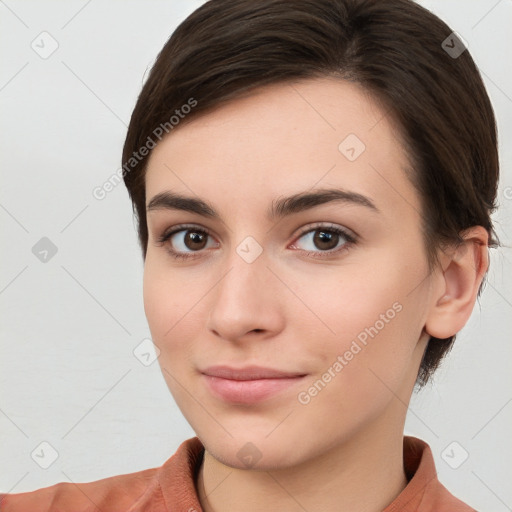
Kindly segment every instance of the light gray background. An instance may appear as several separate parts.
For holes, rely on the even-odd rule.
[[[142,264],[127,191],[121,183],[100,202],[91,193],[119,169],[126,126],[142,84],[158,52],[179,22],[203,2],[197,1],[26,1],[0,0],[0,41],[1,45],[0,94],[2,181],[0,192],[0,217],[3,246],[0,274],[0,304],[3,312],[0,366],[0,492],[24,492],[63,481],[84,482],[161,465],[184,440],[194,435],[169,393],[156,361],[147,367],[132,352],[149,335],[142,304]],[[492,252],[488,284],[471,318],[433,384],[413,398],[405,432],[424,439],[432,446],[440,480],[455,494],[483,512],[512,511],[511,463],[512,455],[512,390],[510,337],[512,312],[510,233],[512,206],[512,70],[511,57],[512,0],[421,1],[462,35],[482,73],[498,119],[502,173],[499,196],[500,210],[494,217],[505,248]],[[48,237],[59,251],[45,263],[36,258],[31,248],[43,237]],[[40,33],[46,30],[59,45],[55,53],[44,59],[30,45],[42,52],[50,50],[52,41]],[[52,462],[52,449],[41,442],[49,443],[59,455],[47,470],[39,466]],[[468,458],[456,469],[452,469],[468,452]]]

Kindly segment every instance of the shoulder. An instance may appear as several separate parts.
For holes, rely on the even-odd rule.
[[[203,454],[203,445],[196,436],[183,442],[178,449],[162,466],[137,472],[110,477],[86,483],[77,483],[63,482],[33,491],[14,494],[0,494],[0,512],[141,512],[149,510],[153,512],[167,512],[178,508],[188,510],[192,509],[201,510],[195,488],[194,479]]]
[[[0,512],[7,512],[63,512],[68,511],[95,512],[99,509],[103,512],[128,511],[141,499],[149,495],[154,502],[161,500],[161,493],[157,476],[159,468],[153,468],[134,473],[120,475],[86,483],[79,483],[61,482],[51,486],[28,492],[13,494],[0,494]]]
[[[470,506],[456,497],[443,485],[438,480],[429,484],[426,492],[423,498],[422,506],[425,510],[453,512],[477,512],[474,508]]]
[[[408,480],[408,484],[403,492],[389,509],[389,512],[401,510],[412,510],[419,512],[476,512],[476,510],[453,495],[439,480],[431,448],[425,441],[411,436],[404,436],[404,467]]]

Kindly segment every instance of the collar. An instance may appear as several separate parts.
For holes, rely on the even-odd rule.
[[[383,512],[476,512],[473,508],[469,507],[449,493],[438,479],[431,449],[426,442],[411,436],[404,436],[403,444],[404,450],[404,468],[408,482],[407,486]],[[202,510],[199,500],[196,487],[197,476],[204,453],[204,447],[198,437],[194,437],[183,442],[173,456],[165,462],[158,473],[158,479],[167,510],[174,512],[189,512],[193,510],[198,512]]]

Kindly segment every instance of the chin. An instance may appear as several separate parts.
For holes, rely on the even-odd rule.
[[[238,441],[227,436],[227,438],[220,440],[212,440],[210,441],[201,439],[208,453],[221,463],[232,468],[244,470],[266,471],[282,469],[293,466],[299,462],[300,455],[293,446],[296,443],[290,443],[290,446],[283,445],[282,440],[277,438],[271,441],[263,438],[259,439]]]
[[[227,466],[237,469],[263,471],[285,469],[301,463],[305,460],[318,454],[319,447],[305,445],[303,436],[299,431],[294,436],[288,428],[278,433],[279,428],[274,425],[270,428],[265,428],[265,432],[260,432],[255,429],[241,427],[237,430],[226,427],[230,434],[222,429],[215,429],[215,433],[207,427],[196,432],[208,453],[218,461]]]

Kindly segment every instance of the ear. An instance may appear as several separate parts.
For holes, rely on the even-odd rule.
[[[489,266],[488,251],[488,232],[481,226],[474,226],[464,231],[461,235],[464,240],[462,244],[450,252],[444,252],[441,258],[441,267],[438,280],[434,288],[435,292],[433,305],[426,320],[425,329],[430,336],[441,339],[446,339],[456,334],[467,322],[473,310],[480,285]]]

